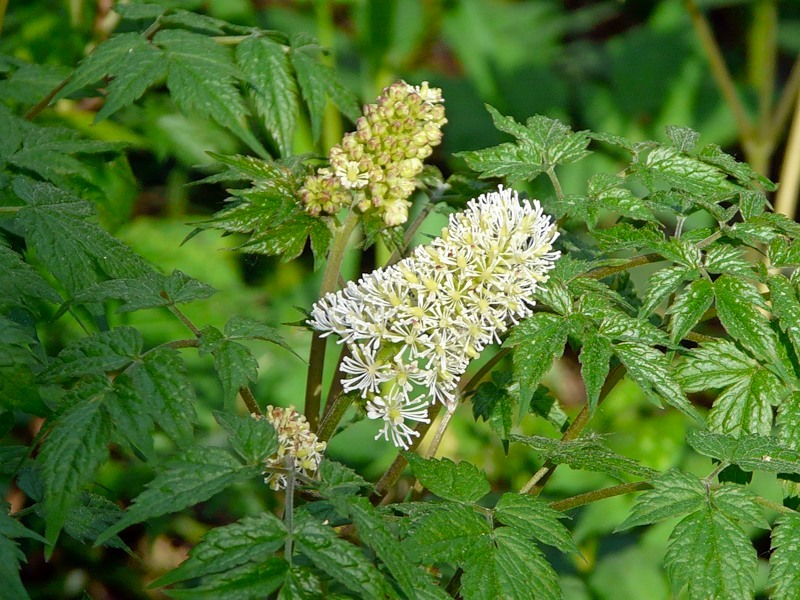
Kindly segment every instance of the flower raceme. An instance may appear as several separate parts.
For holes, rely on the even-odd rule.
[[[517,192],[501,187],[470,201],[465,212],[451,215],[440,237],[428,245],[416,247],[407,258],[390,267],[375,270],[337,292],[324,296],[314,305],[309,323],[324,335],[336,334],[350,351],[341,364],[343,390],[357,391],[366,402],[367,417],[384,422],[376,438],[382,437],[405,449],[418,434],[408,422],[429,422],[428,407],[436,401],[451,407],[457,402],[457,383],[471,359],[477,357],[485,346],[497,340],[507,327],[532,314],[533,294],[546,279],[560,253],[552,249],[558,233],[549,216],[543,214],[538,201],[519,200]]]
[[[265,460],[266,467],[284,470],[286,466],[286,456],[291,457],[294,469],[303,475],[310,476],[316,471],[322,459],[322,454],[326,448],[326,442],[319,441],[316,435],[310,429],[309,425],[304,416],[298,413],[293,407],[284,408],[271,406],[266,407],[263,417],[255,414],[251,415],[254,419],[268,423],[276,430],[278,437],[278,447],[277,452]],[[278,472],[266,471],[264,481],[274,490],[286,489],[287,479],[284,472]]]
[[[400,225],[407,220],[410,204],[408,198],[415,188],[415,179],[423,170],[423,161],[442,140],[441,128],[446,122],[440,89],[430,87],[426,81],[421,86],[412,86],[401,80],[385,88],[376,103],[364,106],[364,115],[356,121],[356,131],[346,134],[341,143],[331,148],[329,155],[330,166],[318,170],[316,174],[306,179],[300,194],[306,209],[310,214],[335,213],[342,208],[356,205],[361,212],[376,211],[388,226]]]

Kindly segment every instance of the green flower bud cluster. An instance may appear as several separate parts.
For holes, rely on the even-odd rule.
[[[415,187],[415,179],[422,172],[424,160],[442,140],[442,127],[446,122],[440,89],[429,87],[427,81],[416,87],[399,80],[386,88],[375,104],[365,105],[363,116],[356,121],[356,130],[345,135],[341,143],[330,150],[329,157],[330,166],[320,169],[306,180],[300,194],[307,211],[312,214],[335,213],[343,207],[356,205],[362,212],[377,211],[389,227],[399,225],[407,221],[410,204],[408,199]]]

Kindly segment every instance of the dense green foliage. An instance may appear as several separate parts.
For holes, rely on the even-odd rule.
[[[613,60],[605,86],[579,70],[592,68],[588,34],[619,16],[611,4],[590,3],[570,13],[555,2],[370,2],[256,10],[247,3],[161,0],[115,3],[113,12],[71,1],[71,26],[58,22],[36,2],[14,9],[12,0],[3,43],[0,124],[0,459],[5,500],[0,516],[0,587],[8,598],[50,597],[299,598],[703,598],[800,598],[800,286],[800,224],[771,207],[777,188],[769,168],[800,79],[788,76],[781,101],[771,102],[773,78],[749,80],[761,101],[731,99],[734,118],[704,75],[704,55],[687,24],[708,25],[695,3],[662,2],[625,34],[611,35],[601,51]],[[305,319],[319,292],[398,258],[438,233],[446,217],[501,182],[536,197],[558,224],[560,259],[536,295],[535,312],[486,348],[458,383],[458,406],[434,405],[410,447],[402,452],[379,439],[358,395],[341,389],[342,346],[313,336]],[[357,210],[323,217],[305,211],[299,190],[382,87],[401,76],[414,85],[427,78],[443,89],[448,121],[443,145],[418,178],[410,222],[393,228]],[[285,439],[260,417],[270,405],[298,406],[328,449],[315,474],[299,470],[291,460],[267,465]],[[779,21],[776,1],[753,4],[752,34],[772,30],[771,50],[798,53],[796,12]],[[438,42],[438,31],[463,74],[429,72],[419,64]],[[676,59],[669,78],[644,77],[663,43]],[[668,96],[662,105],[636,105],[650,124],[629,115],[637,96]],[[540,83],[536,97],[503,91],[526,77]],[[361,80],[333,61],[335,53],[360,60]],[[33,26],[60,35],[48,49],[30,39]],[[735,124],[749,164],[722,149],[734,143]],[[265,476],[282,475],[285,490],[269,489]],[[574,85],[580,108],[567,109]]]

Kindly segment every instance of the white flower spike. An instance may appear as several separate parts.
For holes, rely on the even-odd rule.
[[[457,400],[457,382],[473,358],[477,357],[485,346],[498,341],[507,328],[532,314],[533,294],[546,280],[560,254],[552,248],[558,234],[555,224],[542,211],[538,201],[520,200],[515,190],[500,188],[470,201],[465,212],[452,215],[441,236],[428,245],[415,248],[409,257],[390,267],[374,271],[336,293],[325,296],[313,306],[309,324],[324,335],[335,334],[348,346],[351,356],[343,361],[343,386],[346,391],[357,390],[367,401],[367,417],[385,422],[378,435],[406,449],[417,434],[405,421],[428,422],[427,409],[433,401],[452,406]]]

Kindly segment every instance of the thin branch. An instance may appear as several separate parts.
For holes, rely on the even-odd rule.
[[[395,250],[392,254],[387,262],[386,267],[391,266],[400,260],[404,251],[410,244],[415,234],[432,210],[434,206],[433,202],[429,201],[422,208],[420,212],[406,230],[403,242],[403,247]]]
[[[555,192],[556,196],[559,200],[563,200],[564,196],[560,182],[555,172],[554,167],[550,167],[546,172],[550,180]]]
[[[587,276],[598,280],[617,273],[639,266],[659,261],[666,260],[659,254],[653,253],[636,257],[623,264],[614,266],[601,267],[589,272]]]
[[[169,304],[168,308],[173,314],[181,320],[184,324],[196,337],[200,338],[202,335],[201,331],[197,328],[185,314],[173,304]],[[165,292],[161,292],[160,295],[166,299],[169,299]]]
[[[775,203],[775,212],[785,215],[790,218],[794,218],[797,209],[798,197],[800,190],[800,93],[797,93],[794,117],[788,137],[779,180],[781,184],[776,194]]]
[[[315,331],[312,336],[309,358],[309,365],[306,385],[305,404],[305,415],[312,430],[316,430],[319,422],[320,407],[322,391],[322,380],[325,356],[326,338],[321,337],[320,332]],[[325,269],[319,295],[320,298],[331,292],[335,291],[338,281],[339,273],[349,239],[358,221],[358,216],[355,211],[351,211],[334,236],[332,246]]]
[[[732,112],[741,137],[746,138],[752,130],[752,124],[739,97],[733,80],[708,22],[704,15],[702,14],[694,0],[686,0],[686,6],[699,39],[708,57],[712,73],[722,95]]]
[[[526,493],[530,493],[534,495],[538,495],[553,473],[558,465],[548,460],[542,467],[523,487]],[[571,441],[578,438],[580,434],[588,422],[590,415],[589,405],[585,405],[561,437],[561,442]],[[598,400],[597,407],[605,399],[623,377],[626,369],[620,364],[617,364],[610,372],[601,390]]]
[[[447,406],[445,413],[442,418],[435,434],[425,454],[425,458],[429,459],[434,457],[443,438],[446,430],[449,425],[457,406],[457,400],[451,405]]]
[[[3,27],[6,13],[8,5],[8,0],[0,0],[0,33]]]
[[[794,62],[792,69],[777,103],[768,130],[768,139],[775,145],[785,129],[791,116],[793,107],[795,106],[795,99],[800,91],[800,56]]]
[[[550,507],[556,510],[564,511],[578,507],[601,500],[634,492],[652,489],[653,487],[649,482],[643,481],[622,484],[594,491],[581,494],[568,498],[550,503]]]
[[[26,120],[31,121],[37,117],[44,109],[48,107],[50,103],[57,94],[68,84],[72,77],[72,73],[70,75],[59,83],[38,102],[25,113],[24,117]]]

